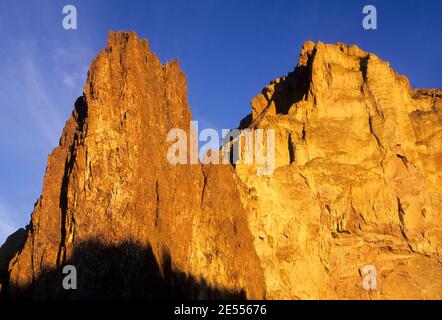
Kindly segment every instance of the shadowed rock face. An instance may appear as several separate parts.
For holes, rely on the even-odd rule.
[[[2,284],[7,282],[9,274],[8,269],[8,265],[10,260],[18,253],[22,250],[26,240],[27,235],[27,231],[24,229],[19,229],[8,237],[4,244],[0,248],[0,294],[2,290]]]
[[[203,298],[214,299],[246,299],[246,291],[237,291],[219,286],[215,287],[211,285],[202,277],[198,278],[183,272],[174,267],[172,259],[166,248],[161,254],[162,260],[160,265],[150,245],[142,246],[129,241],[122,242],[117,245],[103,244],[99,239],[77,243],[69,259],[65,261],[65,265],[76,265],[76,290],[66,290],[62,287],[63,279],[67,275],[55,269],[42,270],[32,282],[21,286],[7,287],[1,296],[5,299],[28,299],[35,298],[45,300],[50,299],[91,300],[104,299],[199,299]]]
[[[58,146],[49,157],[42,194],[36,205],[23,249],[3,259],[9,261],[1,293],[6,299],[23,297],[70,299],[106,298],[230,298],[337,299],[442,298],[442,190],[442,90],[411,90],[406,78],[398,75],[381,59],[354,46],[304,43],[296,70],[272,82],[252,101],[252,113],[241,123],[241,127],[276,129],[276,170],[272,176],[258,176],[254,167],[243,165],[170,165],[167,161],[167,134],[171,128],[183,128],[189,133],[190,111],[187,103],[186,82],[176,60],[163,65],[150,50],[146,40],[141,40],[133,33],[111,33],[106,47],[91,64],[83,95],[75,103],[73,115],[67,122]],[[79,283],[77,292],[61,290],[62,267],[67,264],[77,265]],[[362,288],[364,265],[375,265],[377,272],[377,290],[368,291]]]

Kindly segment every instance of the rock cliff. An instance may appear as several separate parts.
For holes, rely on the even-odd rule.
[[[280,299],[351,299],[442,298],[442,91],[433,89],[412,90],[407,79],[393,71],[387,62],[354,46],[304,43],[295,71],[270,83],[252,101],[252,114],[240,123],[242,129],[276,129],[276,168],[272,176],[257,175],[253,165],[170,165],[165,157],[169,146],[166,137],[171,128],[184,128],[189,134],[191,115],[187,101],[186,80],[176,61],[162,65],[145,40],[140,40],[135,33],[111,32],[106,47],[91,64],[83,96],[76,101],[72,117],[67,121],[58,146],[49,156],[42,195],[36,203],[24,245],[16,245],[16,255],[8,254],[7,268],[2,277],[1,296],[7,298],[33,297],[64,299],[158,297]],[[76,265],[78,275],[78,290],[68,291],[62,289],[62,267],[68,264]],[[362,287],[365,265],[375,266],[377,273],[377,289],[367,290]]]
[[[267,291],[266,296],[272,298],[323,298],[344,299],[442,298],[442,231],[441,227],[442,201],[442,90],[412,90],[407,79],[393,71],[387,62],[354,46],[305,42],[296,69],[285,77],[273,81],[252,100],[252,115],[248,128],[276,128],[276,170],[271,177],[256,176],[248,166],[237,166],[238,174],[245,185],[242,194],[243,201],[249,208],[249,225],[254,237],[254,244],[264,270]],[[363,268],[371,264],[377,269],[377,290],[362,290]]]

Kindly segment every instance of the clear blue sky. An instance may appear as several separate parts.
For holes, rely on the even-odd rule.
[[[216,129],[236,127],[238,123],[250,110],[249,100],[269,81],[294,69],[302,43],[307,40],[356,44],[390,62],[397,71],[408,76],[413,87],[442,87],[442,1],[350,1],[338,0],[280,1],[236,0],[130,1],[40,1],[1,0],[0,5],[0,213],[0,243],[11,232],[29,222],[34,203],[40,194],[47,156],[57,143],[65,122],[72,110],[73,102],[82,92],[88,67],[92,59],[105,44],[109,29],[135,31],[142,37],[147,37],[153,50],[163,62],[178,57],[188,80],[189,100],[194,118],[200,121],[200,127],[211,127]],[[378,11],[378,31],[367,31],[362,28],[362,7],[366,4],[375,4]],[[75,5],[78,11],[78,30],[64,30],[62,26],[62,7],[67,4]]]

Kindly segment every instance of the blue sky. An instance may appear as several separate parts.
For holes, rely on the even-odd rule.
[[[0,244],[13,230],[28,224],[34,204],[41,192],[47,156],[56,145],[65,122],[71,113],[74,100],[81,95],[88,67],[92,59],[105,44],[109,29],[135,31],[142,37],[147,37],[153,50],[163,62],[177,57],[188,79],[189,101],[194,118],[200,122],[200,126],[218,129],[235,127],[250,110],[249,100],[271,80],[294,69],[302,43],[307,40],[356,44],[390,62],[399,73],[407,75],[413,87],[442,87],[442,1],[356,1],[352,0],[266,1],[251,0],[113,1],[35,1],[1,0],[0,5],[0,217]],[[368,32],[362,28],[362,6],[374,3],[378,12],[378,30]],[[63,5],[75,4],[78,15],[78,30],[63,30]]]

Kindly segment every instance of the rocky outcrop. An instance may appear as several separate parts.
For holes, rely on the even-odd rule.
[[[274,81],[252,100],[252,113],[240,123],[243,129],[276,129],[276,168],[272,175],[257,175],[254,165],[170,165],[165,157],[168,149],[167,134],[171,128],[184,128],[188,134],[191,116],[187,102],[185,78],[176,61],[162,65],[144,40],[131,33],[110,33],[106,49],[92,62],[83,96],[77,100],[72,117],[67,122],[58,147],[49,155],[42,195],[36,204],[23,249],[10,259],[1,293],[3,297],[82,298],[184,297],[188,298],[347,299],[442,298],[442,190],[442,90],[412,90],[406,78],[395,73],[387,63],[355,46],[305,42],[295,71]],[[78,273],[78,290],[68,292],[61,287],[62,269],[67,264],[76,265]],[[377,289],[367,290],[362,287],[365,265],[375,266],[377,273]]]
[[[19,229],[8,237],[5,242],[0,248],[0,293],[2,289],[2,284],[8,280],[9,273],[8,266],[10,260],[18,253],[22,250],[26,240],[27,235],[27,231],[24,229]]]
[[[263,266],[267,288],[267,298],[323,298],[344,299],[442,298],[442,230],[440,225],[442,217],[442,145],[441,90],[411,90],[407,79],[393,71],[387,62],[354,46],[305,42],[296,69],[286,76],[270,83],[252,102],[252,118],[248,128],[274,128],[276,132],[276,171],[271,177],[255,175],[249,166],[237,166],[236,170],[244,183],[243,202],[251,208],[249,224],[255,239],[254,244]],[[364,265],[373,265],[377,271],[377,290],[366,290],[362,288],[363,269]]]
[[[169,145],[165,138],[171,128],[189,129],[191,114],[187,103],[186,80],[176,60],[163,65],[150,50],[146,40],[141,40],[133,33],[111,33],[106,47],[91,64],[83,96],[77,100],[73,116],[67,121],[58,147],[49,155],[42,195],[35,206],[28,238],[23,250],[9,264],[8,296],[29,295],[40,298],[129,297],[157,297],[159,288],[169,288],[170,297],[184,286],[187,298],[232,297],[263,298],[265,290],[262,269],[254,248],[245,210],[242,206],[231,166],[171,165],[167,162],[166,155]],[[79,277],[78,291],[65,292],[61,286],[62,267],[67,264],[76,265]],[[156,282],[167,284],[151,287],[151,273],[155,274]],[[110,288],[104,282],[113,282]]]

